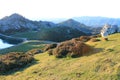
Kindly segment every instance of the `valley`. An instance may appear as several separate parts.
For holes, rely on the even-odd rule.
[[[0,0],[0,80],[120,80],[120,10],[119,12],[120,5],[120,1],[118,0],[60,0],[4,0]]]

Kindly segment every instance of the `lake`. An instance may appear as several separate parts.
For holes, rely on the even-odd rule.
[[[18,44],[23,42],[27,40],[26,38],[21,38],[13,37],[2,34],[0,34],[0,49],[2,49],[10,47]]]
[[[7,47],[15,46],[13,44],[9,44],[6,42],[4,42],[1,38],[0,40],[0,49],[9,48]]]

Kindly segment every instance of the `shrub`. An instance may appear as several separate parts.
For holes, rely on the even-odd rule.
[[[101,38],[105,41],[108,41],[108,38]]]
[[[86,42],[91,39],[90,36],[81,36],[80,39],[80,41],[85,42]]]
[[[44,47],[44,51],[49,51],[47,50],[52,49],[56,47],[58,45],[56,44],[47,44],[45,48]]]
[[[97,38],[99,36],[96,35],[92,35],[94,36],[90,36],[90,38]]]
[[[98,37],[102,37],[101,34],[97,34],[96,36]]]
[[[33,55],[40,53],[41,53],[43,52],[39,49],[32,49],[27,52],[26,53],[26,54]]]
[[[70,41],[66,41],[59,44],[53,51],[53,55],[54,55],[59,58],[60,57],[64,57],[68,56],[75,57],[83,56],[83,55],[88,53],[88,51],[89,53],[91,49],[90,46],[87,45],[80,41],[68,40]]]
[[[91,38],[90,41],[93,42],[97,42],[101,40],[96,38],[95,38]]]
[[[48,52],[49,56],[52,55],[53,55],[53,49],[49,49]]]
[[[0,57],[0,73],[6,72],[12,70],[12,69],[21,68],[21,67],[26,65],[34,60],[33,56],[29,55],[30,54],[25,54],[21,52],[10,52],[10,53],[3,55]]]
[[[80,38],[74,38],[71,40],[76,41],[80,41]]]

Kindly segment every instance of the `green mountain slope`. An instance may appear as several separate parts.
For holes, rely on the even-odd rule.
[[[45,28],[39,31],[32,31],[20,33],[17,33],[11,36],[15,37],[26,38],[29,40],[45,40],[58,42],[68,40],[73,38],[78,37],[82,35],[86,35],[87,34],[83,32],[76,29],[75,29],[68,27],[62,26],[58,26],[60,27],[46,28]]]
[[[35,56],[36,62],[31,64],[33,64],[33,65],[20,70],[16,72],[13,72],[7,75],[0,75],[0,80],[120,80],[120,44],[120,33],[115,34],[111,35],[108,37],[109,41],[106,41],[102,40],[98,42],[88,42],[86,43],[94,47],[93,53],[92,51],[90,55],[82,56],[84,57],[74,58],[55,58],[54,56],[50,56],[46,53],[40,54],[38,54]]]

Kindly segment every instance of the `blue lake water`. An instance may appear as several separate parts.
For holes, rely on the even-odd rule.
[[[13,44],[9,44],[5,42],[2,42],[4,41],[0,39],[0,49],[8,48],[9,47],[13,46]]]

